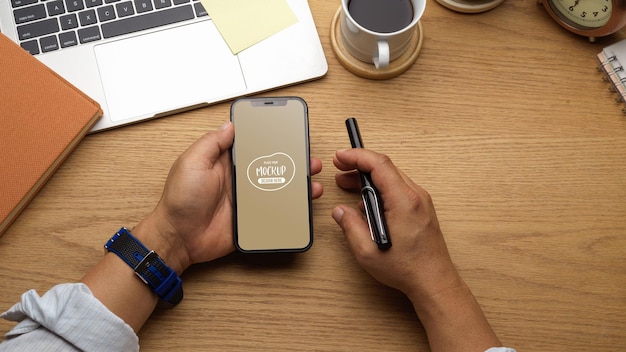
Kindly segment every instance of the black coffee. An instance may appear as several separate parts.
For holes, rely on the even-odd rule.
[[[348,3],[348,10],[352,18],[361,26],[372,31],[383,33],[389,33],[398,31],[408,26],[411,22],[413,18],[413,8],[411,0],[350,0]]]

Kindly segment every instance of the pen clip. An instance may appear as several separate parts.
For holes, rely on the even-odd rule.
[[[385,229],[383,223],[384,220],[379,207],[379,200],[377,194],[374,188],[370,186],[366,186],[361,189],[361,194],[363,201],[371,237],[375,243],[380,244],[383,242],[383,238],[387,238]]]

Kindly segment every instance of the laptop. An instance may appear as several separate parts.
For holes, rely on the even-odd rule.
[[[0,0],[0,31],[99,103],[105,115],[90,131],[94,132],[201,107],[238,97],[319,78],[326,74],[328,67],[307,0],[286,0],[299,22],[238,53],[233,55],[199,0]]]

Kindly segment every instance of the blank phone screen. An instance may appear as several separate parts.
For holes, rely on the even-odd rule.
[[[233,167],[233,189],[235,244],[240,251],[303,251],[309,248],[312,242],[312,229],[307,104],[300,98],[290,97],[288,98],[263,98],[241,99],[234,102],[231,108],[231,116],[235,129],[235,137],[232,149]]]

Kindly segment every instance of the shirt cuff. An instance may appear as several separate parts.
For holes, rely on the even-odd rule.
[[[43,327],[50,332],[50,339],[62,338],[80,350],[91,351],[99,351],[104,349],[108,351],[139,351],[138,338],[131,327],[120,318],[114,314],[95,297],[86,285],[82,283],[56,285],[40,298],[35,290],[30,290],[23,294],[20,301],[7,311],[1,314],[0,317],[11,321],[20,322],[4,336],[8,339],[25,337],[28,333]]]

